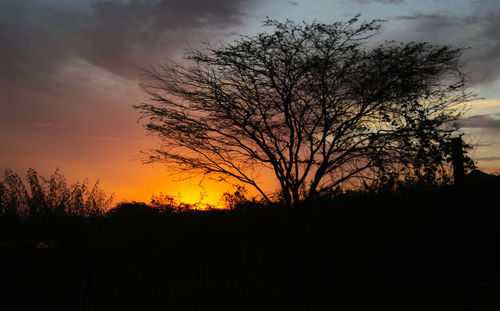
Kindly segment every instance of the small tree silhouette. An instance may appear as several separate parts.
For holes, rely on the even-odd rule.
[[[147,70],[143,88],[150,97],[148,102],[134,106],[147,120],[145,126],[147,131],[161,138],[162,146],[151,152],[147,161],[165,162],[180,170],[232,179],[254,187],[265,200],[272,201],[259,182],[257,173],[267,169],[273,173],[287,206],[295,206],[300,199],[312,197],[348,183],[379,179],[379,175],[398,174],[403,168],[412,175],[430,176],[447,158],[449,136],[458,129],[457,121],[461,113],[458,105],[475,97],[468,92],[460,58],[464,49],[420,43],[387,42],[371,48],[369,39],[379,31],[382,22],[378,20],[360,24],[356,17],[348,21],[330,24],[265,21],[263,25],[274,28],[274,32],[241,37],[233,43],[214,48],[209,45],[203,50],[187,52],[184,63],[167,62],[164,66]]]

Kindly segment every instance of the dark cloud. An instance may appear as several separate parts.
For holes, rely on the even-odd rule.
[[[460,122],[463,127],[468,128],[482,128],[489,129],[500,130],[500,119],[496,119],[492,117],[489,115],[476,115],[461,120]]]
[[[400,16],[395,19],[399,20],[406,21],[410,24],[410,30],[400,35],[406,39],[451,44],[460,47],[464,47],[468,48],[464,55],[467,65],[467,73],[472,77],[474,82],[478,84],[492,82],[500,76],[500,13],[493,4],[488,13],[459,17],[450,15],[430,14],[415,14],[407,16]],[[483,7],[482,10],[486,11],[489,7]]]
[[[404,3],[404,0],[350,0],[359,3],[365,4],[375,2],[390,4],[395,4]]]
[[[238,31],[248,17],[247,14],[259,0],[86,0],[0,0],[0,136],[0,141],[8,135],[20,141],[29,141],[33,135],[53,135],[55,139],[71,143],[69,136],[61,138],[62,133],[73,136],[122,137],[130,139],[145,134],[136,122],[138,114],[129,107],[143,100],[137,82],[141,68],[160,63],[166,58],[174,57],[191,44],[194,46],[203,40],[213,40],[234,31]],[[5,162],[4,154],[0,147],[0,162]],[[106,127],[104,131],[96,131],[95,127]]]
[[[239,25],[245,17],[245,13],[255,1],[233,0],[89,0],[72,1],[40,0],[25,1],[13,0],[1,0],[0,5],[0,65],[2,69],[0,73],[0,82],[12,82],[43,81],[48,79],[59,69],[75,59],[80,59],[93,65],[125,77],[132,77],[143,67],[184,48],[193,39],[199,39],[215,30],[220,30]]]

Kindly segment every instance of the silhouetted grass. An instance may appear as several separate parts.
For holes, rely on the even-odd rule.
[[[160,310],[269,310],[362,310],[380,307],[385,310],[418,310],[427,309],[466,310],[497,310],[499,306],[499,233],[500,213],[497,207],[497,187],[470,188],[461,194],[451,187],[402,189],[398,192],[350,193],[333,198],[322,198],[304,203],[296,209],[290,210],[275,206],[251,206],[234,210],[190,211],[182,212],[160,211],[144,203],[123,203],[103,217],[85,217],[67,216],[26,219],[7,228],[2,225],[0,287],[0,309],[5,310]]]

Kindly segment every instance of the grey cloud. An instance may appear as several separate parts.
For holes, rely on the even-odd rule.
[[[238,25],[243,17],[248,2],[243,1],[223,0],[208,1],[200,0],[164,0],[162,1],[133,1],[124,4],[116,2],[104,1],[95,2],[92,6],[95,13],[96,19],[89,36],[93,44],[89,50],[89,57],[93,63],[103,67],[108,66],[113,72],[119,72],[128,64],[141,65],[136,62],[158,57],[155,53],[171,53],[175,50],[184,47],[190,38],[198,36],[200,32],[206,32],[214,28],[223,29],[229,26]]]
[[[60,67],[72,59],[78,58],[122,76],[133,77],[143,67],[184,48],[191,39],[198,38],[215,30],[220,30],[239,25],[246,16],[245,12],[258,0],[247,1],[241,0],[214,0],[210,1],[198,0],[91,0],[69,1],[43,0],[36,1],[2,0],[0,4],[0,65],[3,69],[0,73],[0,82],[20,83],[45,81]]]
[[[488,115],[476,115],[461,120],[460,122],[463,127],[468,128],[482,128],[489,129],[500,130],[500,119],[496,119]]]
[[[406,16],[400,16],[396,17],[397,20],[401,20],[416,21],[417,23],[414,29],[420,32],[429,32],[442,29],[445,27],[449,27],[455,25],[456,27],[459,23],[454,22],[452,17],[436,14],[429,14],[415,13],[417,14]]]
[[[389,4],[397,4],[404,3],[404,0],[352,0],[352,1],[364,4],[375,2],[377,2]]]
[[[400,35],[411,40],[423,40],[438,43],[452,44],[459,47],[471,47],[463,54],[467,64],[467,72],[473,78],[473,82],[478,83],[488,83],[493,81],[500,76],[500,12],[492,6],[489,13],[480,14],[472,16],[458,17],[450,15],[430,14],[416,14],[408,16],[398,16],[396,20],[407,21],[410,25],[410,31]],[[482,7],[481,9],[486,11],[488,8]]]

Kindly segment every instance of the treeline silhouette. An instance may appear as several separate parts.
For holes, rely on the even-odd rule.
[[[0,310],[235,310],[362,310],[380,307],[385,310],[447,309],[452,310],[497,310],[499,305],[499,235],[500,212],[497,206],[498,177],[476,173],[470,174],[466,190],[458,192],[452,185],[430,186],[419,185],[374,191],[358,191],[320,197],[301,204],[295,209],[243,200],[240,192],[232,210],[179,211],[160,204],[122,203],[104,213],[67,212],[96,209],[75,209],[74,198],[64,208],[47,199],[50,187],[44,189],[43,204],[37,203],[49,212],[38,214],[43,216],[17,216],[3,212],[0,242]],[[12,197],[12,185],[19,185],[19,181],[9,170],[2,191]],[[79,202],[87,202],[93,191],[88,191]],[[29,204],[15,210],[23,211],[32,210]],[[3,211],[13,209],[2,200]],[[34,195],[30,191],[29,200],[17,202],[33,202]],[[60,187],[69,191],[75,187]]]

